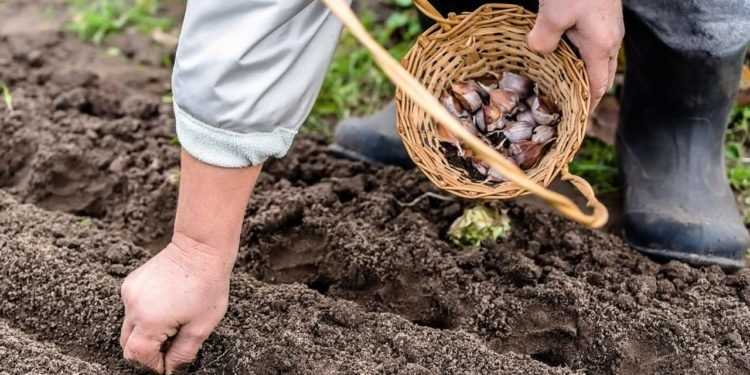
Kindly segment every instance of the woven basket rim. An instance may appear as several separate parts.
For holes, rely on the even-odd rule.
[[[419,78],[420,74],[415,74],[415,68],[426,61],[422,60],[415,63],[414,58],[423,59],[421,52],[427,49],[446,48],[445,45],[456,45],[474,38],[484,30],[493,31],[500,29],[507,34],[512,26],[512,35],[525,34],[529,32],[536,18],[535,14],[517,5],[505,4],[484,4],[472,12],[452,13],[445,19],[449,22],[435,24],[421,34],[414,45],[402,60],[402,65],[411,73]],[[571,94],[578,94],[576,98],[568,99],[580,103],[572,115],[564,116],[561,122],[567,121],[565,127],[569,132],[559,137],[568,137],[560,141],[545,156],[546,163],[526,171],[527,176],[536,182],[546,187],[562,172],[567,172],[568,165],[572,160],[582,144],[585,134],[588,115],[588,78],[583,64],[567,41],[561,40],[559,48],[550,55],[557,60],[565,62],[567,83],[578,90],[571,90]],[[460,183],[447,183],[445,173],[450,169],[465,174],[465,172],[452,167],[446,167],[447,162],[440,164],[426,161],[423,154],[425,148],[414,142],[405,133],[415,120],[401,111],[421,112],[421,116],[427,116],[423,110],[414,106],[410,107],[411,100],[398,89],[396,99],[398,107],[398,129],[408,153],[417,165],[435,185],[456,195],[468,198],[501,199],[511,199],[529,193],[509,181],[493,186],[466,178]],[[437,96],[441,92],[435,92],[435,88],[422,80],[423,84]],[[551,64],[551,56],[538,56],[544,63]],[[495,63],[480,56],[480,63],[487,65]],[[553,158],[555,162],[550,165],[548,158]],[[438,150],[439,157],[445,159],[444,155]],[[516,23],[508,26],[507,21],[512,21]],[[493,26],[483,26],[484,22]],[[430,117],[429,122],[434,122]]]

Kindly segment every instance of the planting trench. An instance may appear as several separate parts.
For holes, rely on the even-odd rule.
[[[227,317],[206,344],[191,373],[261,374],[396,373],[413,374],[486,373],[535,374],[584,372],[594,374],[750,374],[750,308],[750,271],[727,275],[717,268],[696,269],[677,262],[657,264],[637,254],[614,235],[588,230],[536,209],[507,204],[514,228],[510,238],[473,250],[454,246],[443,237],[447,227],[467,204],[422,196],[435,190],[419,172],[377,167],[333,158],[319,138],[301,137],[287,158],[269,163],[248,209]],[[125,374],[134,372],[120,358],[117,340],[122,313],[118,293],[120,280],[167,241],[176,200],[179,148],[175,143],[170,107],[160,100],[169,79],[168,72],[105,56],[69,36],[53,31],[0,35],[0,79],[13,89],[15,111],[0,111],[0,374],[104,373]]]

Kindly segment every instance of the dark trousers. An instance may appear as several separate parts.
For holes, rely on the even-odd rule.
[[[733,54],[740,49],[745,48],[750,40],[750,0],[624,0],[626,28],[626,39],[628,29],[645,26],[666,45],[676,50],[691,51],[713,55]],[[494,1],[475,0],[431,0],[432,4],[445,15],[452,12],[472,11],[482,5]],[[521,5],[536,13],[539,0],[507,0],[505,1],[495,1]]]

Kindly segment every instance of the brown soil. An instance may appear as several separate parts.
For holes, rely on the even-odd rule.
[[[456,247],[444,239],[445,229],[467,203],[426,198],[413,205],[406,204],[435,189],[416,171],[374,167],[331,157],[321,139],[300,138],[287,158],[269,163],[249,209],[227,317],[206,344],[191,372],[210,374],[539,374],[583,372],[593,374],[750,374],[750,270],[728,275],[717,268],[696,269],[677,262],[658,264],[636,253],[614,235],[587,230],[529,206],[506,205],[515,227],[511,238],[473,250]],[[135,374],[121,359],[117,340],[122,312],[118,292],[120,280],[161,246],[169,234],[175,202],[179,146],[174,144],[170,108],[160,100],[169,72],[136,66],[126,60],[102,56],[95,50],[55,31],[0,34],[0,78],[12,88],[16,110],[11,113],[0,104],[0,374]]]

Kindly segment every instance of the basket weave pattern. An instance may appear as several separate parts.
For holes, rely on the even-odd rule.
[[[470,13],[451,15],[441,23],[434,25],[419,37],[415,45],[402,61],[403,66],[435,96],[440,97],[452,82],[485,76],[489,72],[508,71],[525,75],[537,83],[542,93],[557,105],[562,115],[557,131],[557,139],[537,166],[525,172],[531,180],[546,187],[561,173],[568,175],[567,166],[583,142],[587,124],[589,101],[589,87],[583,64],[564,40],[554,53],[543,56],[532,51],[527,47],[526,36],[534,25],[535,15],[518,6],[502,4],[487,4]],[[465,171],[451,166],[445,158],[438,136],[438,126],[426,112],[399,89],[396,96],[398,111],[398,131],[411,158],[430,180],[440,188],[462,197],[476,199],[510,199],[526,194],[525,190],[511,182],[493,184],[473,181]]]

